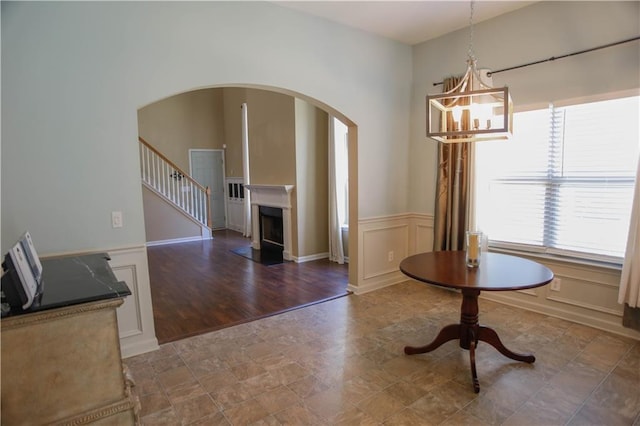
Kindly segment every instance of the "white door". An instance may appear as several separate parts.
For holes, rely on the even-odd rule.
[[[224,178],[224,154],[223,150],[192,149],[190,151],[190,171],[193,178],[200,184],[211,189],[210,201],[212,225],[213,229],[221,229],[226,227],[225,213]]]

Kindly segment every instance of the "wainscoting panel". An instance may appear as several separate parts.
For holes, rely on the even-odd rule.
[[[524,294],[531,296],[536,297],[538,296],[538,292],[536,288],[532,289],[518,290],[518,293],[523,294]]]
[[[363,233],[363,246],[365,250],[363,258],[364,270],[363,276],[365,280],[378,277],[387,274],[395,272],[398,268],[399,262],[407,256],[408,250],[408,225],[401,224],[393,226],[381,228],[365,230]]]
[[[155,335],[148,269],[146,246],[109,250],[108,253],[111,258],[110,264],[117,278],[126,282],[132,293],[117,310],[121,352],[124,358],[158,349],[158,342]]]
[[[539,257],[528,257],[550,268],[561,281],[560,291],[552,291],[549,285],[539,288],[522,291],[500,292],[483,292],[482,298],[522,308],[594,327],[621,335],[640,340],[640,332],[622,326],[623,306],[617,303],[617,297],[620,274],[620,269]],[[402,282],[410,279],[399,271],[399,264],[404,257],[417,253],[431,251],[433,245],[434,221],[431,215],[411,213],[364,219],[358,222],[358,247],[361,260],[358,265],[358,279],[356,284],[350,284],[348,289],[357,295]],[[392,261],[388,254],[393,251]]]
[[[413,239],[411,247],[411,254],[414,254],[426,252],[430,252],[433,250],[434,234],[434,222],[432,216],[422,215],[416,215],[414,214],[411,221],[414,227]]]
[[[409,214],[366,219],[359,222],[358,231],[359,252],[361,257],[358,274],[358,285],[349,285],[349,290],[357,294],[361,294],[401,282],[407,279],[399,270],[399,264],[405,258],[420,251],[431,251],[433,238],[432,218],[428,216]]]
[[[554,272],[561,281],[560,291],[553,291],[547,285],[546,299],[553,302],[565,304],[611,315],[622,318],[623,306],[617,303],[620,271],[607,270],[590,266],[585,266],[581,268],[559,264],[548,267],[554,268]]]
[[[126,265],[120,267],[112,268],[116,277],[120,281],[125,281],[132,293],[130,296],[125,298],[123,305],[119,307],[117,311],[118,319],[118,328],[120,338],[124,338],[142,334],[143,330],[141,314],[138,308],[140,304],[139,297],[139,291],[137,279],[136,269],[135,265]]]
[[[617,303],[618,285],[620,277],[620,271],[614,268],[605,267],[589,264],[579,264],[545,258],[529,257],[530,259],[543,264],[552,270],[555,276],[561,280],[560,291],[551,290],[551,284],[535,289],[536,294],[519,292],[484,292],[480,297],[579,323],[640,340],[640,333],[622,326],[623,306]]]

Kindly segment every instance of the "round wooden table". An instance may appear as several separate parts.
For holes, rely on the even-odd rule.
[[[481,291],[502,291],[528,289],[546,285],[554,279],[553,272],[541,264],[515,256],[493,253],[482,253],[481,262],[479,268],[468,268],[466,264],[464,251],[441,251],[417,254],[404,259],[400,264],[400,270],[406,275],[419,281],[443,287],[459,289],[462,293],[462,299],[460,323],[445,326],[431,343],[420,347],[407,346],[403,349],[407,355],[418,354],[433,351],[446,342],[459,339],[461,348],[469,350],[471,369],[474,390],[477,394],[480,389],[475,366],[475,349],[479,341],[483,341],[491,345],[506,357],[523,362],[532,363],[536,360],[533,355],[516,353],[506,348],[492,328],[479,325],[478,316],[478,297]]]

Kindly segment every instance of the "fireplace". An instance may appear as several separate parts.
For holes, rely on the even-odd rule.
[[[293,185],[273,185],[251,184],[245,186],[249,191],[252,216],[252,248],[257,250],[272,249],[276,248],[284,260],[292,260],[292,241],[291,206],[291,193],[294,187]]]
[[[282,208],[263,206],[259,206],[260,230],[260,249],[263,251],[277,252],[281,253],[284,248],[283,215]]]

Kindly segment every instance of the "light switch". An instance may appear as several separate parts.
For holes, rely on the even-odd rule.
[[[113,211],[111,215],[112,221],[112,227],[115,228],[119,228],[123,227],[123,223],[122,212],[120,211]]]

